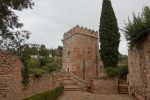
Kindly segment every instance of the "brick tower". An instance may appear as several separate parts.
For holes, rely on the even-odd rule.
[[[70,71],[77,75],[79,77],[85,80],[88,80],[99,76],[100,69],[99,62],[99,36],[98,32],[96,32],[92,30],[85,28],[81,27],[77,25],[77,26],[72,29],[64,34],[63,40],[63,47],[64,45],[63,53],[62,70],[65,71]]]

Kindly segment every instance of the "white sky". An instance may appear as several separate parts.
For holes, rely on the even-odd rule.
[[[17,12],[18,17],[19,15],[20,21],[24,23],[24,27],[23,29],[29,30],[32,34],[29,40],[30,44],[31,43],[45,44],[47,48],[55,48],[59,45],[62,45],[61,39],[63,38],[64,31],[65,32],[69,30],[73,27],[77,25],[83,26],[94,30],[97,31],[99,30],[99,26],[101,10],[102,6],[102,0],[34,0],[35,4],[35,5],[32,10],[28,9],[23,11],[24,12]],[[141,12],[144,6],[150,6],[150,0],[110,0],[112,1],[112,5],[114,9],[116,16],[118,20],[119,28],[123,29],[124,23],[125,22],[127,22],[128,18],[128,17],[132,18],[132,13],[134,12],[136,13]],[[123,35],[121,31],[121,41],[119,49],[120,53],[127,54],[128,52],[127,48],[127,44]]]

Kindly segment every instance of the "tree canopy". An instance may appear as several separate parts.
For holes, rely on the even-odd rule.
[[[4,49],[6,50],[19,47],[25,40],[26,39],[30,38],[29,37],[30,32],[20,29],[23,27],[23,23],[20,23],[18,17],[14,12],[15,10],[18,11],[22,11],[24,9],[33,8],[31,7],[35,4],[31,1],[33,0],[0,0],[0,32],[1,30],[0,37],[0,49]]]
[[[129,48],[136,47],[134,46],[139,46],[141,42],[145,40],[145,39],[148,35],[149,33],[150,35],[150,8],[146,6],[146,8],[145,6],[142,13],[137,15],[137,17],[134,13],[133,15],[133,19],[132,22],[129,18],[128,23],[126,23],[124,28],[123,31],[125,33],[126,39],[128,42]]]

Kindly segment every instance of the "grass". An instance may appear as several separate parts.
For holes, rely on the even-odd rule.
[[[60,86],[56,88],[46,92],[38,94],[34,96],[27,98],[26,98],[22,100],[57,100],[58,96],[62,94],[64,89],[64,87],[62,86]]]

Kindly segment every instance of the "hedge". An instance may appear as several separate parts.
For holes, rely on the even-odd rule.
[[[57,100],[58,96],[59,96],[63,93],[64,87],[62,86],[60,86],[56,88],[46,92],[39,94],[36,95],[28,98],[22,99],[25,100]]]
[[[123,65],[116,67],[112,68],[112,67],[105,68],[105,72],[107,76],[108,77],[112,77],[110,78],[115,77],[122,78],[127,76],[128,72],[128,65]]]

